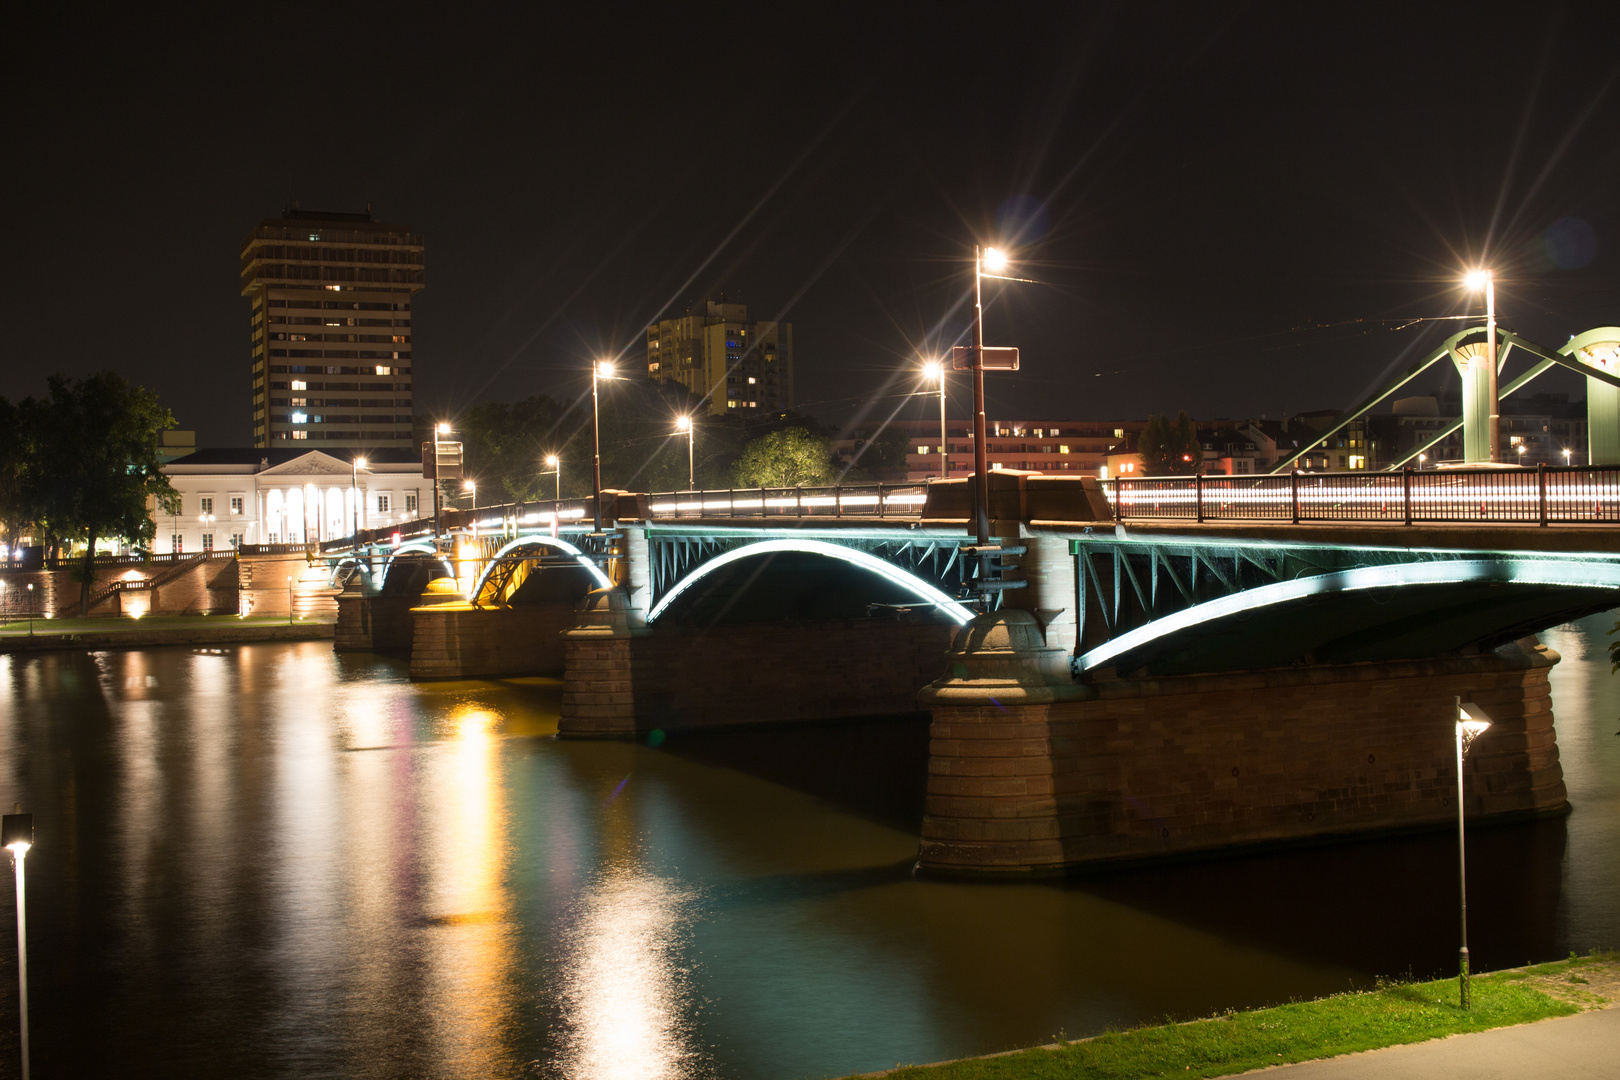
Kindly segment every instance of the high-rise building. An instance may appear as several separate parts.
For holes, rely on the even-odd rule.
[[[742,410],[784,411],[794,406],[792,324],[784,322],[749,322],[746,305],[727,302],[724,293],[703,302],[702,313],[661,320],[647,329],[647,364],[650,378],[681,383],[695,395],[707,398],[707,410],[714,416]]]
[[[424,239],[401,225],[375,222],[370,213],[307,212],[295,208],[274,219],[265,219],[250,232],[241,250],[242,295],[251,299],[253,434],[254,447],[291,447],[294,441],[362,448],[411,448],[413,408],[412,297],[424,284]]]

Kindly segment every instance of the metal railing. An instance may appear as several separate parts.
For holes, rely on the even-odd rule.
[[[1501,468],[1407,471],[1395,473],[1299,473],[1259,476],[1196,476],[1121,478],[1102,482],[1118,520],[1159,519],[1226,521],[1444,523],[1555,524],[1578,523],[1620,524],[1620,466],[1540,466],[1536,468]]]
[[[651,494],[647,496],[649,513],[655,520],[688,519],[786,517],[920,518],[927,498],[926,485],[873,483],[819,487],[731,489]]]

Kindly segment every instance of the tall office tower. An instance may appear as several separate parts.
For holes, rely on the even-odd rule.
[[[738,410],[784,411],[794,406],[792,324],[784,322],[749,322],[745,305],[727,302],[723,293],[704,301],[702,313],[661,320],[647,329],[647,364],[650,378],[681,383],[699,397],[707,396],[707,410],[715,416]]]
[[[241,252],[242,295],[251,299],[253,434],[254,447],[291,447],[291,441],[359,448],[412,448],[413,385],[411,298],[424,284],[424,240],[401,225],[374,222],[370,213],[307,212],[295,208],[274,219],[265,219],[248,235]]]

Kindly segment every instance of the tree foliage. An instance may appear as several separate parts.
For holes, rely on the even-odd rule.
[[[837,472],[831,460],[827,440],[801,427],[794,427],[771,432],[750,441],[744,448],[734,468],[735,487],[784,487],[825,485],[833,482]]]
[[[147,503],[154,498],[161,512],[178,513],[178,496],[160,469],[160,432],[175,425],[174,419],[150,391],[130,384],[116,373],[105,371],[80,380],[54,374],[47,380],[49,395],[43,400],[28,398],[16,407],[0,402],[0,420],[9,430],[0,442],[0,515],[14,539],[24,528],[37,534],[53,552],[69,538],[85,540],[85,561],[81,577],[87,598],[96,539],[119,539],[135,544],[151,541],[156,531]]]
[[[1202,464],[1203,450],[1194,423],[1183,409],[1173,421],[1166,415],[1150,415],[1146,425],[1137,440],[1137,449],[1147,475],[1158,476],[1194,474]]]

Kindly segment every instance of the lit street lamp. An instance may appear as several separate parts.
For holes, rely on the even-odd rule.
[[[16,804],[14,813],[5,815],[0,823],[0,841],[13,855],[16,898],[20,1029],[21,1073],[23,1080],[28,1080],[30,1070],[27,965],[25,882],[25,857],[33,842],[33,815],[22,813],[21,804]]]
[[[683,416],[678,418],[676,423],[677,431],[683,431],[688,435],[689,453],[689,475],[688,490],[695,490],[695,426],[691,416]]]
[[[1566,447],[1561,451],[1564,458],[1566,467],[1571,464],[1571,459],[1572,449]]]
[[[199,521],[202,533],[208,534],[212,524],[216,516],[210,513],[199,515]],[[202,545],[204,551],[211,550],[211,542]]]
[[[615,376],[613,362],[606,360],[600,360],[592,367],[593,426],[593,480],[594,532],[598,534],[602,533],[600,446],[599,391],[599,381],[604,380],[621,380],[625,377]]]
[[[984,387],[985,351],[983,340],[982,281],[985,277],[1013,280],[999,273],[1009,265],[1005,253],[996,248],[974,246],[975,268],[972,358],[974,423],[974,467],[976,479],[975,532],[977,545],[981,550],[989,545],[989,523],[987,425]],[[989,582],[990,555],[981,551],[979,558],[979,580],[982,587]],[[988,591],[980,588],[981,604],[988,609]]]
[[[542,475],[553,474],[556,479],[556,501],[560,502],[560,458],[556,455],[547,455],[544,459],[544,463],[551,468],[538,473]]]
[[[1466,900],[1466,872],[1464,830],[1464,786],[1463,765],[1465,755],[1472,741],[1491,726],[1491,720],[1481,708],[1472,702],[1464,702],[1457,696],[1455,726],[1456,742],[1459,864],[1459,885],[1461,944],[1459,953],[1460,973],[1460,1006],[1465,1009],[1470,1008],[1470,962],[1467,941]]]
[[[941,479],[948,478],[949,474],[946,417],[946,369],[944,364],[938,361],[927,361],[923,369],[925,379],[930,380],[937,378],[939,384]]]
[[[441,534],[440,523],[440,508],[442,488],[442,479],[439,467],[441,456],[440,444],[451,431],[449,422],[440,422],[435,425],[434,438],[434,531],[435,547]]]
[[[1487,314],[1487,328],[1486,355],[1487,380],[1490,409],[1488,436],[1489,460],[1495,464],[1501,461],[1497,358],[1496,321],[1494,302],[1494,281],[1492,272],[1487,269],[1477,269],[1467,274],[1465,281],[1470,290],[1484,289]]]
[[[361,509],[357,489],[357,475],[359,470],[367,467],[367,459],[363,457],[356,457],[351,460],[351,501],[354,513],[354,537],[357,545],[360,528],[360,519]]]
[[[476,482],[470,479],[463,480],[463,488],[471,494],[471,503],[472,525],[473,537],[476,543],[478,536],[478,523],[476,513]]]

